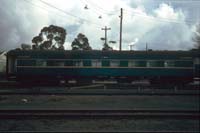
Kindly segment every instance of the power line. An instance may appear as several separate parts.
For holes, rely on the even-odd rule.
[[[47,10],[49,9],[42,7],[44,6],[40,6],[28,0],[23,0],[32,6],[40,8],[48,12],[51,11],[49,12],[56,13],[51,10]],[[64,18],[66,17],[59,14],[55,14],[60,17]]]
[[[162,22],[175,23],[179,24],[181,23],[185,23],[192,24],[196,22],[189,20],[182,21],[178,21],[175,19],[160,18],[155,18],[154,16],[154,18],[146,16],[142,15],[144,14],[139,14],[138,12],[134,12],[133,14],[137,15],[138,16],[144,17],[151,20],[155,21],[159,20],[158,21]],[[200,2],[200,0],[165,0],[167,1],[163,1],[166,2]],[[87,0],[88,2],[100,9],[104,11],[105,11],[105,10],[96,4],[95,4],[92,2],[88,0]],[[164,2],[162,1],[152,1],[155,2]],[[104,14],[108,14],[110,13],[106,13]],[[131,12],[133,11],[128,11]],[[131,14],[132,15],[132,12]]]
[[[179,4],[187,4],[185,3],[190,4],[200,4],[200,1],[198,0],[150,0],[151,4],[165,3],[172,3],[176,4],[174,3]]]
[[[23,0],[32,6],[34,6],[42,9],[48,12],[50,12],[55,13],[54,11],[53,10],[49,10],[48,7],[39,6],[39,5],[35,3],[28,0]],[[62,15],[56,13],[57,16],[61,17],[66,19],[66,17]],[[96,28],[99,28],[97,29],[101,28],[99,24],[99,27],[96,26]],[[80,22],[80,21],[75,20],[75,21]],[[52,15],[51,13],[50,15]],[[77,19],[76,17],[75,19]],[[65,15],[66,15],[66,14],[65,13]],[[92,24],[93,24],[93,23],[92,22]]]
[[[31,6],[39,8],[49,13],[50,12],[55,13],[53,14],[47,14],[50,15],[55,15],[56,13],[56,17],[60,17],[66,19],[66,17],[55,12],[55,11],[47,9],[49,8],[47,7],[41,6],[32,2],[28,0],[24,0],[26,3],[27,1],[27,4],[31,5]],[[75,21],[76,21],[76,20],[75,19]],[[78,21],[77,20],[77,22],[78,22]],[[99,29],[99,28],[98,27],[98,29]]]
[[[200,1],[198,0],[166,0],[162,1],[152,1],[155,2],[165,2],[178,3],[200,3]]]
[[[96,15],[101,16],[103,14],[94,8],[91,8],[89,5],[89,8],[88,6],[86,10],[90,10],[91,9],[95,12],[91,12],[96,14],[98,14]],[[85,0],[81,0],[81,2],[86,6],[89,4],[83,1]]]
[[[94,3],[89,0],[85,0],[86,2],[94,6],[95,8],[96,6],[96,10],[100,11],[101,13],[109,15],[116,15],[116,13],[115,12],[121,11],[119,10],[111,11],[114,13],[107,13],[110,12],[104,9],[98,5]],[[102,12],[102,11],[103,11],[104,12]]]
[[[134,13],[134,15],[142,17],[150,20],[164,22],[173,23],[182,24],[180,23],[185,23],[192,24],[196,22],[192,21],[188,21],[190,20],[184,21],[178,21],[175,19],[160,18],[158,18],[146,16],[144,14],[137,12],[126,10],[124,11],[130,15],[133,15]]]
[[[69,16],[71,16],[79,20],[88,22],[95,25],[100,26],[99,24],[93,22],[83,18],[77,16],[63,10],[53,5],[42,0],[39,1],[46,5],[59,11]],[[100,28],[100,27],[99,26],[99,28]]]

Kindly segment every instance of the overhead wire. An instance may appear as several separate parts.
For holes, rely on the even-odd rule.
[[[32,5],[33,6],[40,8],[48,12],[51,11],[53,10],[47,10],[49,9],[42,7],[44,6],[39,6],[39,5],[29,1],[30,0],[23,0],[26,2]],[[55,14],[58,15],[60,17],[65,18],[67,18],[59,14]],[[98,29],[102,28],[99,26],[100,27],[96,26],[97,30]],[[94,24],[93,22],[92,24]],[[65,42],[66,42],[66,41],[65,40]]]
[[[29,0],[25,0],[23,1],[28,2],[26,3],[32,6],[37,7],[45,11],[54,13],[56,13],[51,10],[48,10],[48,9],[44,7],[34,3]],[[60,17],[65,18],[65,16],[59,14],[55,14]]]
[[[65,14],[66,15],[73,17],[79,20],[79,22],[82,21],[88,22],[88,23],[98,26],[99,29],[101,27],[100,24],[93,22],[84,18],[82,18],[73,14],[63,10],[64,9],[61,9],[49,3],[42,0],[38,0],[49,7],[53,8]]]
[[[199,3],[200,5],[200,1],[198,0],[164,0],[163,2],[167,2],[176,3]],[[152,1],[155,2],[161,2],[163,1]]]
[[[144,18],[147,19],[155,21],[166,22],[171,23],[175,23],[179,24],[183,23],[192,24],[196,22],[189,20],[182,21],[179,21],[176,19],[158,18],[145,16],[144,14],[139,14],[141,13],[131,11],[124,9],[125,12],[129,11],[128,12],[128,14],[133,15],[133,14]],[[108,15],[111,13],[106,13],[104,12],[109,12],[107,11],[101,7],[96,4],[95,4],[89,0],[84,0],[86,1],[90,4],[91,4],[101,10],[100,12],[104,13],[104,14],[108,14]],[[163,2],[198,2],[200,3],[200,1],[198,0],[189,0],[191,1],[187,0],[169,0]],[[164,1],[152,1],[155,2],[162,2]],[[114,12],[119,11],[121,10],[117,10]],[[105,11],[103,12],[102,11],[103,11]]]
[[[97,14],[99,16],[103,14],[94,8],[90,8],[93,7],[89,5],[88,9],[84,9],[86,10],[90,10],[90,9],[94,11],[95,12],[91,12]],[[83,2],[84,6],[88,6],[88,3],[86,1],[82,0],[80,0],[82,4]]]
[[[85,0],[86,2],[95,7],[97,8],[95,9],[104,14],[111,15],[116,15],[116,12],[119,12],[120,10],[121,9],[113,11],[108,11],[98,5],[94,3],[89,0]],[[110,13],[109,14],[109,12],[110,12]]]
[[[149,19],[150,20],[163,22],[174,23],[179,24],[183,23],[192,24],[196,22],[188,20],[182,21],[180,21],[176,19],[161,18],[160,18],[152,16],[152,17],[144,15],[144,14],[134,11],[132,11],[124,9],[124,11],[128,14],[132,16],[134,15],[142,17],[146,19]]]
[[[125,9],[124,10],[125,13],[130,15],[132,16],[134,15],[142,17],[145,19],[151,20],[154,21],[166,22],[171,23],[175,23],[179,24],[183,23],[192,24],[195,22],[193,21],[186,20],[184,21],[178,21],[175,19],[160,18],[152,17],[154,16],[150,17],[145,15],[141,13],[132,11]],[[84,18],[79,17],[71,13],[64,11],[64,10],[57,7],[53,5],[42,0],[38,0],[40,1],[44,4],[47,5],[47,6],[57,10],[67,15],[75,18],[79,20],[80,21],[78,22],[83,21],[99,26],[97,27],[100,28],[102,27],[98,24]],[[23,0],[30,3],[31,4],[44,9],[44,10],[48,10],[47,9],[34,3],[27,0]],[[104,9],[96,5],[99,9],[101,9],[105,11]],[[64,16],[59,15],[59,16],[64,17]],[[110,13],[105,13],[108,14]],[[90,1],[89,3],[91,3]]]
[[[46,8],[43,6],[41,6],[35,3],[30,1],[31,0],[23,0],[26,2],[30,5],[36,7],[37,7],[46,11],[49,12],[55,13],[55,12],[51,10],[50,11],[48,7]],[[58,16],[63,18],[67,18],[64,16],[59,14],[55,14]]]
[[[35,3],[28,0],[23,0],[26,2],[28,3],[26,4],[30,4],[32,6],[40,8],[48,12],[50,11],[53,12],[52,10],[48,10],[49,8],[48,7],[46,8]],[[64,18],[65,16],[59,14],[55,14],[58,15],[60,17]],[[100,29],[102,27],[98,27],[96,26],[97,29]],[[66,40],[65,42],[67,42]],[[47,10],[47,8],[48,8],[48,9]],[[54,13],[55,13],[55,12],[54,11]]]

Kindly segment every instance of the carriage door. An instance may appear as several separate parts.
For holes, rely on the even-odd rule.
[[[194,59],[194,64],[193,62],[194,66],[194,77],[198,77],[199,79],[200,75],[199,76],[200,72],[200,58],[198,57]]]
[[[14,74],[16,69],[15,66],[16,65],[15,61],[15,57],[11,56],[8,56],[7,59],[7,74],[10,75]]]

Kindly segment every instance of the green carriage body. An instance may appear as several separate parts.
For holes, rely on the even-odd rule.
[[[199,68],[199,62],[194,60],[199,60],[199,53],[194,51],[94,51],[96,50],[88,51],[50,51],[31,50],[27,51],[17,50],[13,50],[7,53],[7,73],[8,77],[15,75],[17,79],[22,80],[39,80],[61,80],[59,79],[67,80],[76,79],[80,80],[89,79],[111,79],[109,78],[130,80],[139,79],[152,79],[181,80],[190,81],[194,76],[198,76]]]

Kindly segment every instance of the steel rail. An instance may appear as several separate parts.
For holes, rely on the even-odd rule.
[[[141,119],[142,118],[155,118],[174,119],[199,119],[200,116],[199,111],[189,110],[139,110],[141,109],[135,110],[63,110],[37,110],[39,109],[31,110],[2,110],[1,108],[0,113],[0,118],[3,119],[21,119],[38,118],[36,119],[45,118],[49,119],[54,118],[93,118],[91,119],[97,118],[104,118],[102,119],[109,118],[118,119],[125,118],[129,118],[127,119],[133,118],[137,118]]]
[[[117,130],[118,131],[114,130],[105,131],[103,130],[104,131],[98,130],[99,131],[94,130],[90,131],[91,130],[85,131],[58,131],[60,130],[54,131],[48,131],[50,130],[44,131],[30,131],[27,130],[23,131],[1,131],[1,133],[39,133],[37,132],[42,133],[56,133],[54,132],[61,133],[70,133],[74,132],[79,133],[105,133],[109,132],[114,133],[199,133],[199,131],[194,131],[190,130],[192,131],[188,130],[190,131],[178,130],[164,130],[164,131],[162,130],[158,131],[160,130],[143,130],[145,131],[141,130],[136,130],[132,131],[126,130],[122,131],[124,130],[121,131]]]
[[[180,92],[158,92],[154,91],[150,92],[141,92],[143,91],[137,92],[126,92],[126,90],[123,91],[125,92],[119,91],[121,92],[107,92],[102,90],[102,92],[87,92],[89,91],[83,92],[48,92],[36,91],[24,92],[20,92],[19,90],[15,92],[9,92],[3,91],[1,92],[0,90],[0,96],[3,95],[73,95],[90,96],[99,96],[103,95],[112,96],[129,96],[133,95],[140,96],[171,96],[200,96],[200,93],[198,92]]]
[[[199,85],[185,85],[181,86],[177,85],[167,85],[167,86],[151,84],[150,85],[136,84],[136,85],[129,83],[119,83],[115,84],[105,83],[95,83],[97,84],[93,84],[81,85],[75,86],[71,84],[67,84],[61,85],[61,87],[64,86],[72,88],[87,88],[89,85],[89,88],[93,88],[90,86],[95,86],[99,87],[100,86],[108,88],[106,89],[111,89],[115,88],[120,89],[139,89],[137,88],[146,89],[153,89],[168,90],[172,90],[176,89],[181,90],[200,90]],[[20,88],[18,89],[25,87],[25,88],[30,87],[37,87],[44,86],[46,87],[59,86],[59,84],[54,84],[46,83],[46,82],[43,84],[32,84],[31,82],[26,84],[25,82],[25,84],[18,82],[14,81],[0,80],[0,87],[6,87],[13,88],[11,87]],[[73,86],[70,86],[71,85]]]

